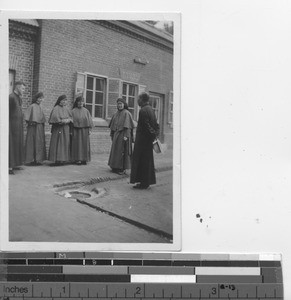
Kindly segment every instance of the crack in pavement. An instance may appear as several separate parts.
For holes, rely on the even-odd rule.
[[[86,205],[97,210],[98,211],[106,214],[112,217],[118,218],[119,219],[125,222],[152,233],[157,235],[169,241],[170,242],[172,242],[174,236],[166,232],[152,227],[134,220],[130,219],[120,215],[114,213],[110,211],[104,209],[100,207],[87,202],[76,198],[76,201],[84,205]]]

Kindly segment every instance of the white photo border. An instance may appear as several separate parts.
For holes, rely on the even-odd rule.
[[[0,103],[0,137],[1,141],[0,162],[0,182],[1,186],[0,197],[0,250],[5,251],[111,251],[177,251],[181,250],[181,204],[182,200],[181,189],[181,110],[181,101],[180,97],[181,93],[181,14],[170,12],[146,12],[83,12],[29,11],[0,11],[0,37],[1,41],[0,52],[0,96],[2,100]],[[174,92],[173,137],[174,142],[173,165],[173,243],[166,243],[73,243],[51,242],[9,242],[9,201],[8,148],[8,101],[3,101],[9,97],[9,80],[8,76],[9,62],[9,48],[8,43],[9,39],[8,28],[8,23],[9,19],[77,19],[122,20],[171,20],[174,24],[174,52],[173,79]]]

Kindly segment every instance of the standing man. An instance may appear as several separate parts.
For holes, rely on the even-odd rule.
[[[155,113],[149,103],[149,94],[145,93],[140,93],[138,100],[138,104],[141,108],[139,112],[139,116],[137,128],[133,155],[132,162],[131,174],[130,179],[130,183],[138,183],[132,188],[141,189],[147,189],[151,185],[156,183],[156,179],[154,163],[153,152],[153,142],[159,134],[159,125],[156,118]]]
[[[14,170],[19,170],[23,169],[19,166],[23,165],[24,157],[23,132],[23,123],[22,100],[22,96],[25,89],[25,84],[21,81],[16,81],[14,91],[9,96],[9,174],[14,174]]]

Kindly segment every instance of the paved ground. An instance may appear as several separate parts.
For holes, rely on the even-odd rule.
[[[100,210],[113,213],[110,215],[117,217],[121,216],[124,220],[126,218],[140,224],[136,224],[137,226],[144,227],[141,225],[152,227],[152,232],[160,233],[166,237],[172,235],[173,224],[172,223],[172,212],[173,208],[172,201],[172,170],[157,173],[157,184],[153,186],[148,190],[134,190],[129,183],[129,179],[125,178],[114,182],[105,182],[82,187],[77,191],[90,192],[94,195],[89,199],[80,199],[81,203],[85,203]],[[147,229],[151,232],[151,227]],[[100,192],[97,194],[93,191]]]
[[[137,191],[132,189],[127,176],[122,177],[111,172],[107,164],[108,154],[96,154],[92,156],[92,162],[85,166],[68,165],[61,167],[50,167],[46,164],[38,167],[30,167],[24,166],[24,170],[17,171],[16,175],[9,175],[9,232],[11,241],[40,241],[79,242],[126,243],[137,242],[141,243],[148,242],[169,243],[172,232],[172,151],[168,151],[164,154],[155,155],[158,183],[147,190]],[[72,198],[65,198],[67,191],[77,191],[84,190],[92,194],[89,200],[78,197],[80,201],[85,201],[91,206],[104,209],[105,213],[81,203]],[[140,226],[145,224],[148,228]]]

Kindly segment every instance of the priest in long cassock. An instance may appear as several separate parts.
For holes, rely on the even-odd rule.
[[[93,126],[92,118],[89,111],[83,106],[83,97],[79,96],[75,100],[72,111],[73,124],[72,133],[72,143],[71,160],[78,165],[82,165],[81,164],[85,165],[91,160],[90,141],[90,132]]]
[[[24,160],[23,129],[23,123],[22,100],[22,96],[25,90],[25,84],[21,81],[17,81],[15,84],[14,91],[9,96],[9,174],[14,175],[14,170],[20,170],[22,169],[21,165],[23,165]]]
[[[25,162],[27,165],[34,166],[40,165],[46,158],[45,133],[45,124],[46,120],[41,104],[44,98],[42,91],[33,96],[32,103],[28,108],[25,113],[25,120],[27,124],[27,131],[25,147]]]
[[[70,123],[72,123],[72,116],[70,111],[66,105],[67,99],[66,95],[61,95],[56,102],[49,119],[49,122],[52,126],[51,133],[52,133],[50,142],[49,155],[48,159],[54,163],[50,166],[59,166],[65,163],[70,161]]]
[[[130,169],[131,163],[132,148],[133,136],[132,132],[133,132],[134,125],[131,113],[127,109],[127,104],[123,98],[117,98],[117,112],[113,116],[109,124],[112,143],[108,164],[111,167],[112,171],[120,175],[125,174],[125,169]]]
[[[141,108],[139,112],[139,116],[137,128],[136,133],[136,139],[134,147],[130,180],[130,183],[138,183],[132,187],[134,188],[139,189],[147,189],[151,185],[156,183],[156,179],[154,162],[153,151],[153,141],[158,137],[159,133],[159,125],[157,121],[155,113],[149,103],[149,94],[144,92],[140,94],[138,99],[138,103]]]

